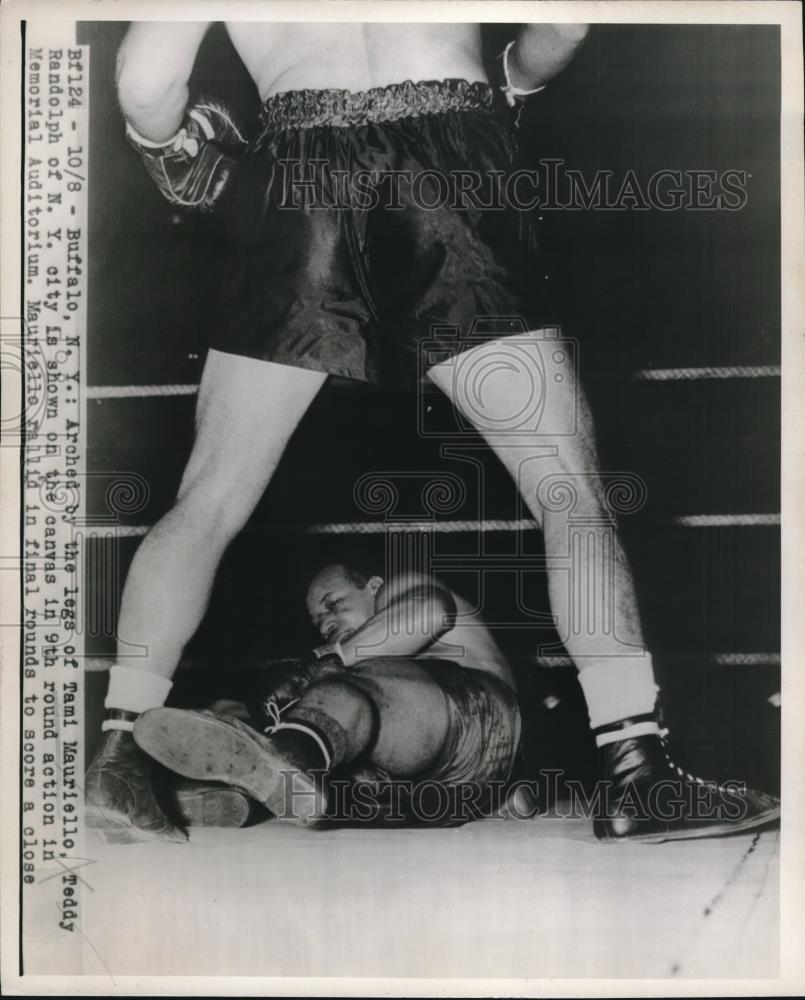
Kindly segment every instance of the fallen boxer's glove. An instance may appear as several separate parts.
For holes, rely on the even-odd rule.
[[[248,144],[225,106],[218,102],[201,99],[187,109],[180,128],[175,137],[160,143],[155,143],[140,136],[129,123],[126,128],[127,138],[134,149],[141,155],[147,171],[164,197],[172,204],[202,211],[211,211],[225,189],[238,156]]]
[[[250,712],[259,730],[264,731],[277,725],[283,713],[300,699],[313,683],[342,672],[346,669],[339,644],[317,647],[307,657],[277,661],[254,671],[257,676],[254,696],[250,701]]]

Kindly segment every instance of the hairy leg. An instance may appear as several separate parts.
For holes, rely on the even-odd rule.
[[[581,672],[596,664],[641,655],[644,643],[633,579],[606,498],[598,459],[589,407],[571,366],[561,356],[561,342],[544,341],[535,333],[489,342],[431,368],[427,374],[488,443],[516,483],[529,511],[542,526],[548,566],[549,595],[559,634]]]
[[[326,379],[323,374],[212,351],[208,355],[199,392],[195,441],[173,508],[151,528],[136,553],[125,585],[118,628],[118,657],[129,666],[171,677],[184,647],[196,630],[207,607],[214,576],[225,549],[246,522],[270,480],[296,426]],[[143,655],[131,655],[133,646],[144,650]]]

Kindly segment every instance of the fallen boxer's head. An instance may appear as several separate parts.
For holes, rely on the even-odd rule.
[[[327,642],[341,642],[367,622],[375,613],[375,597],[385,580],[379,575],[369,575],[357,568],[343,563],[332,563],[318,571],[308,586],[306,600],[307,608],[314,626]]]

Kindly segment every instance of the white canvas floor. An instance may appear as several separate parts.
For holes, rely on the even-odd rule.
[[[188,845],[104,846],[88,832],[87,855],[96,861],[82,873],[93,889],[83,893],[84,974],[101,975],[483,977],[769,977],[777,975],[779,833],[775,830],[729,838],[656,845],[599,845],[583,820],[483,821],[450,830],[366,830],[304,831],[276,821],[239,831],[197,830]]]

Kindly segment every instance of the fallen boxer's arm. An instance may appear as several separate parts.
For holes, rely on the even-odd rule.
[[[411,574],[405,577],[390,580],[377,592],[376,613],[368,622],[340,643],[343,662],[348,666],[370,657],[413,656],[430,646],[454,626],[456,611],[455,599],[450,591],[432,578],[423,575]]]

